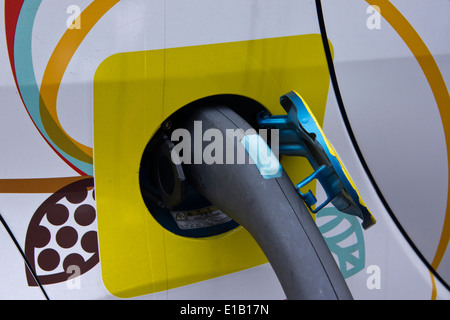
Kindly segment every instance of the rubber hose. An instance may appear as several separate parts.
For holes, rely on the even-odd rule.
[[[243,164],[206,164],[204,161],[200,164],[183,164],[189,182],[207,199],[246,229],[259,245],[270,263],[283,289],[287,299],[291,300],[324,299],[329,300],[342,299],[353,299],[350,291],[329,249],[309,212],[301,200],[292,182],[284,170],[281,177],[268,179],[262,176],[256,165],[247,161]],[[186,120],[185,126],[191,133],[191,146],[194,153],[194,121],[202,121],[202,135],[207,129],[214,128],[220,130],[225,140],[223,144],[224,152],[227,139],[234,139],[234,155],[238,154],[238,148],[245,148],[232,137],[226,135],[226,129],[242,129],[244,132],[252,127],[229,107],[216,105],[198,109]],[[209,143],[203,141],[202,150]]]

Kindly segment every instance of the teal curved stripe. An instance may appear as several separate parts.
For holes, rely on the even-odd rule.
[[[15,40],[14,45],[14,53],[15,67],[18,86],[21,93],[24,104],[29,114],[36,126],[43,136],[62,157],[87,175],[93,175],[93,167],[92,163],[87,163],[74,158],[63,151],[50,139],[43,125],[40,114],[39,107],[39,103],[40,95],[34,71],[32,53],[32,33],[36,15],[43,0],[25,0],[20,13],[17,23]]]

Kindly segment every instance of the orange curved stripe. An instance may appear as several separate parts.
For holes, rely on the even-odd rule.
[[[429,269],[430,277],[431,277],[432,287],[431,300],[436,300],[437,296],[437,289],[435,279],[433,274]]]
[[[387,0],[365,0],[371,5],[375,5],[380,7],[381,14],[385,19],[396,31],[403,40],[415,57],[425,75],[433,94],[439,110],[442,121],[447,147],[447,158],[450,159],[450,98],[448,90],[443,77],[433,56],[420,36],[404,16]],[[449,244],[450,236],[450,209],[447,203],[445,218],[438,247],[431,265],[436,271],[441,261]],[[447,196],[447,202],[450,197],[450,187]]]
[[[61,38],[51,56],[45,70],[41,85],[40,93],[41,97],[40,102],[40,109],[43,125],[52,141],[65,152],[75,158],[92,164],[93,152],[92,148],[84,145],[73,139],[62,127],[59,121],[57,113],[57,97],[61,82],[68,65],[79,46],[90,31],[106,12],[121,0],[94,0],[80,15],[81,29],[68,29]]]

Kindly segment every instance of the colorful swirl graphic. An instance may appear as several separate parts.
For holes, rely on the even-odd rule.
[[[83,27],[79,29],[67,29],[55,48],[47,64],[40,87],[38,86],[34,72],[32,54],[32,40],[33,26],[37,12],[43,0],[5,0],[5,22],[7,46],[12,71],[17,88],[23,103],[33,123],[43,138],[59,157],[80,175],[93,175],[93,150],[72,138],[62,127],[57,114],[57,96],[63,76],[72,57],[85,37],[104,14],[121,0],[95,0],[81,13],[80,18],[83,22]]]

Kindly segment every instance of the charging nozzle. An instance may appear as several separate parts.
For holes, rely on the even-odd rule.
[[[270,115],[264,111],[258,114],[257,120],[259,126],[279,130],[279,155],[299,156],[307,158],[314,171],[312,174],[296,185],[299,194],[311,212],[316,213],[329,203],[335,206],[339,211],[359,217],[362,221],[362,226],[365,230],[374,225],[376,221],[363,202],[350,176],[303,98],[294,90],[280,97],[280,102],[288,115]],[[317,199],[310,190],[304,194],[300,189],[307,186],[312,180],[318,180],[325,192],[327,197],[325,201],[317,206]]]

